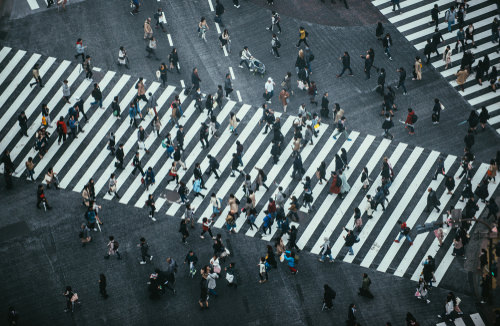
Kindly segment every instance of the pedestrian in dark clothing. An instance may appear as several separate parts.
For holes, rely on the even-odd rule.
[[[437,212],[440,212],[440,210],[438,206],[440,205],[440,202],[437,197],[436,191],[431,188],[427,188],[429,193],[427,197],[427,201],[426,212],[430,213],[432,208],[436,208]]]
[[[96,83],[94,83],[94,88],[91,94],[94,99],[94,102],[90,103],[91,106],[97,104],[98,104],[101,109],[103,108],[103,104],[102,97],[103,99],[102,93],[98,84]],[[81,109],[80,110],[81,112]]]
[[[297,49],[299,47],[301,43],[304,43],[308,48],[309,46],[309,44],[307,42],[308,33],[305,29],[304,27],[300,26],[299,29],[299,40],[297,44],[296,45]]]
[[[433,180],[436,180],[438,175],[440,174],[445,175],[446,172],[445,169],[443,161],[444,160],[440,157],[438,160],[436,169],[435,174],[433,178]]]
[[[203,149],[208,148],[209,146],[208,135],[209,137],[209,127],[203,122],[201,125],[201,127],[199,133],[200,141]]]
[[[216,159],[216,158],[210,155],[206,155],[209,160],[209,167],[208,174],[214,173],[216,179],[219,179],[219,174],[218,176],[217,170],[219,167],[219,163]]]
[[[9,307],[8,316],[9,325],[12,326],[18,325],[17,323],[19,318],[19,314],[18,313],[15,309],[16,308],[12,307],[13,306]]]
[[[479,124],[479,117],[475,109],[471,110],[470,114],[467,120],[468,123],[471,130],[475,132],[476,132],[477,125]]]
[[[298,231],[295,225],[292,225],[290,231],[289,229],[289,233],[288,248],[291,250],[296,249],[298,253],[299,251],[300,253],[300,248],[298,247],[296,243]]]
[[[379,21],[377,24],[376,31],[376,36],[379,41],[382,41],[382,37],[384,34],[384,28],[382,24],[383,23]]]
[[[342,61],[343,68],[340,74],[336,75],[337,78],[340,78],[346,70],[349,70],[349,75],[352,76],[354,75],[350,66],[350,57],[347,51],[345,51],[342,57],[341,57],[338,59]]]
[[[132,172],[132,175],[136,175],[135,174],[138,169],[140,171],[142,176],[145,174],[142,168],[140,159],[139,158],[139,152],[136,152],[135,157],[134,155],[132,166],[133,164],[134,168]]]
[[[469,151],[470,151],[475,142],[475,138],[472,129],[469,129],[466,136],[464,138],[465,148]]]
[[[4,172],[3,172],[6,185],[7,189],[11,189],[13,187],[12,180],[12,175],[15,171],[15,167],[10,157],[10,151],[6,149],[4,153],[0,162],[0,164],[4,163]]]
[[[392,38],[389,33],[387,33],[383,40],[383,45],[385,54],[388,56],[389,60],[393,61],[392,60],[392,55],[391,57],[390,49],[392,46],[393,45]]]
[[[21,135],[28,137],[29,137],[27,133],[28,128],[27,121],[28,121],[26,115],[24,111],[23,111],[19,114],[18,119],[19,124],[20,128],[20,131]]]
[[[197,68],[195,67],[192,72],[191,77],[192,86],[191,93],[194,91],[198,90],[200,88],[200,84],[201,80],[199,77]]]
[[[346,322],[346,325],[349,326],[355,326],[357,325],[355,313],[356,311],[356,307],[354,303],[353,303],[349,305],[348,314],[348,318]]]
[[[382,96],[384,96],[385,82],[386,76],[385,69],[383,68],[381,68],[377,80],[377,84],[376,91]]]
[[[363,276],[362,285],[359,289],[358,295],[367,297],[368,298],[372,298],[374,297],[369,288],[371,284],[371,280],[370,279],[366,273],[363,273]]]
[[[439,99],[435,98],[434,103],[432,118],[433,124],[439,124],[440,118],[440,114],[442,109],[441,106]]]
[[[386,117],[382,125],[382,128],[384,131],[383,135],[385,139],[386,138],[390,137],[391,141],[394,137],[389,131],[394,125],[394,124],[391,117],[389,113],[386,113],[385,116]]]
[[[495,222],[499,211],[499,208],[494,198],[490,198],[492,199],[486,201],[486,208],[488,208],[488,215],[486,216],[486,220],[488,220],[490,216],[493,216]]]
[[[322,98],[321,105],[320,115],[324,118],[328,118],[329,116],[329,108],[328,110],[329,103],[328,96],[328,92],[325,92]]]
[[[125,144],[121,143],[116,150],[115,155],[117,162],[115,162],[115,167],[119,169],[124,169],[123,165],[124,157],[124,153],[123,149],[124,145]]]
[[[347,232],[347,235],[343,237],[345,241],[345,242],[344,246],[348,247],[349,255],[354,255],[354,251],[353,251],[352,247],[356,241],[356,239],[357,239],[352,230],[350,230],[346,228],[343,229]]]
[[[214,21],[219,24],[223,27],[225,26],[223,22],[222,21],[221,17],[224,13],[225,11],[224,7],[220,2],[219,0],[216,0],[215,12],[215,16]]]
[[[328,284],[324,284],[324,292],[323,305],[323,309],[324,309],[328,310],[333,308],[333,299],[335,299],[336,295],[335,291],[331,288],[330,288]]]
[[[431,11],[431,22],[429,22],[429,25],[435,24],[436,29],[437,28],[439,23],[439,16],[438,16],[440,12],[437,4],[436,3]]]
[[[101,295],[104,299],[107,299],[109,297],[106,290],[107,284],[105,275],[101,273],[100,275],[99,282],[99,291]]]
[[[148,243],[146,241],[144,237],[140,238],[140,242],[138,245],[140,248],[142,260],[141,260],[140,264],[146,264],[146,257],[148,257],[150,261],[153,259],[153,256],[148,253],[149,247]]]
[[[364,59],[364,69],[366,80],[370,79],[370,71],[372,67],[373,62],[370,55],[368,54],[364,55],[366,56],[361,55],[360,57]]]
[[[398,89],[401,87],[403,88],[403,95],[407,95],[407,90],[405,86],[406,74],[405,68],[401,67],[396,71],[400,73],[399,74],[398,86],[395,87]]]

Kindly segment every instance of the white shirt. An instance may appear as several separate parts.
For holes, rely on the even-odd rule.
[[[268,92],[272,92],[274,89],[274,83],[271,79],[271,81],[266,82],[265,86],[265,90]]]

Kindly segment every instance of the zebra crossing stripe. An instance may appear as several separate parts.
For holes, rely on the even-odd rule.
[[[59,155],[60,159],[53,168],[56,173],[60,173],[59,167],[63,167],[70,157],[81,143],[90,130],[86,130],[85,133],[80,133],[79,138],[72,140],[65,153]],[[49,149],[42,160],[38,163],[37,168],[34,174],[34,178],[37,178],[40,174],[44,172],[47,165],[57,153],[61,146],[50,146]],[[102,91],[116,73],[113,72],[108,72],[100,82],[101,89]],[[90,122],[86,126],[92,127],[92,121],[95,125],[97,117],[95,113],[89,120]],[[84,106],[88,108],[91,101],[90,97],[85,101]],[[91,82],[87,80],[86,86],[90,85]],[[66,104],[65,107],[69,108],[72,105]],[[85,86],[83,82],[81,86]],[[84,117],[79,117],[82,119]]]
[[[451,2],[448,0],[441,0],[434,3],[429,3],[425,5],[416,8],[388,18],[389,21],[394,24],[422,13],[425,12],[430,12],[430,11],[434,6],[436,3],[440,7],[444,5],[448,4]]]
[[[419,218],[422,214],[427,204],[427,196],[421,196],[419,202],[414,206],[410,215],[405,221],[410,228],[414,228]],[[386,272],[397,253],[402,246],[400,244],[392,243],[390,249],[387,251],[377,269],[379,271]],[[400,261],[400,265],[404,263],[409,265],[413,259],[414,255],[407,261],[406,256],[411,257],[408,254],[409,251],[414,251],[416,255],[422,243],[423,236],[412,234],[413,245],[406,249],[407,251],[405,257]],[[444,179],[444,175],[437,175],[438,180],[432,180],[425,189],[425,190],[430,187],[435,190],[439,188],[438,187]],[[449,155],[443,163],[446,171],[449,171],[452,165],[456,160],[456,156]],[[442,196],[440,200],[442,207],[446,206],[447,202],[451,197],[445,193]],[[432,214],[427,218],[431,218]],[[401,277],[404,275],[397,275]]]
[[[105,122],[93,136],[85,148],[74,162],[82,162],[87,161],[101,141],[106,138],[106,136],[117,119],[114,115],[109,115],[108,119]],[[106,97],[103,102],[104,111],[110,105],[114,98],[127,83],[130,79],[130,75],[122,75],[120,79]],[[74,163],[60,182],[60,188],[67,188],[69,184],[80,170],[80,165]],[[96,172],[89,167],[86,172]],[[105,146],[103,151],[107,151]],[[103,109],[96,108],[96,110],[101,110]]]
[[[11,159],[14,161],[27,144],[31,143],[37,130],[39,129],[42,116],[41,111],[34,120],[32,124],[28,129],[27,134],[28,132],[29,137],[22,137],[19,141],[15,148],[11,152]],[[15,174],[18,175],[25,170],[25,163],[29,157],[34,157],[38,154],[35,148],[31,148],[23,160],[21,160],[19,165],[16,170]],[[71,86],[75,82],[77,78],[80,73],[80,69],[77,65],[67,79],[68,81],[68,86]],[[52,98],[47,105],[48,108],[53,108],[57,106],[62,97],[62,92],[57,92]],[[51,114],[57,119],[58,115],[54,115],[51,111]]]
[[[247,151],[243,157],[244,162],[248,162],[250,160],[249,153],[253,154],[253,148],[255,144],[257,148],[264,143],[265,135],[259,131],[259,134],[256,138],[260,141],[257,145],[255,141],[252,145]],[[269,162],[269,156],[264,153],[270,153],[272,146],[270,142],[257,162],[253,167],[264,167],[267,162]],[[227,204],[219,218],[215,222],[214,227],[222,228],[225,222],[225,217],[229,212],[229,207]],[[288,117],[281,127],[281,132],[285,136],[292,127],[293,123],[293,117]],[[235,231],[238,232],[242,227],[246,219],[241,213],[236,222],[236,226]],[[244,194],[242,188],[243,182],[238,182],[239,185],[235,194],[235,198],[243,198]],[[252,169],[249,174],[250,176],[250,180],[255,180],[257,176],[258,172],[256,169]],[[281,156],[281,161],[286,161],[287,157],[284,152]],[[201,218],[197,221],[201,223]],[[264,191],[261,187],[260,191]],[[255,192],[256,198],[257,196],[257,192]],[[225,188],[228,189],[229,187]]]
[[[304,231],[297,242],[297,246],[301,249],[303,249],[309,241],[312,236],[324,217],[327,216],[327,211],[331,208],[336,197],[336,195],[329,194],[323,201],[313,217],[307,225]],[[368,135],[361,144],[349,163],[353,172],[355,168],[359,163],[375,139],[373,135]],[[333,159],[331,163],[327,168],[327,172],[335,170],[335,162]],[[350,189],[353,193],[358,191],[360,189],[355,190],[356,185],[355,185]],[[337,214],[334,214],[331,219],[336,219]],[[324,186],[329,187],[329,183],[327,181]],[[348,181],[352,174],[352,173],[346,178]],[[339,214],[341,212],[340,208],[336,210]],[[353,180],[350,181],[355,184],[356,184]],[[352,135],[355,132],[351,132]],[[341,220],[338,217],[337,220]]]
[[[413,179],[411,184],[406,188],[406,192],[404,194],[398,201],[397,207],[393,211],[382,229],[378,234],[377,237],[363,259],[360,265],[364,267],[370,267],[378,253],[381,247],[386,241],[390,237],[391,233],[394,234],[395,227],[399,219],[406,221],[406,218],[404,214],[405,210],[416,193],[428,173],[435,164],[435,160],[439,157],[439,153],[433,150],[426,159],[425,163],[422,165],[417,175]],[[393,242],[391,247],[396,247],[397,244]],[[385,251],[384,258],[389,257]],[[427,192],[423,193],[422,198],[425,197]],[[407,162],[410,162],[411,156],[410,157]],[[402,177],[400,173],[397,177]],[[402,246],[402,242],[398,245]],[[403,177],[406,178],[407,174]],[[369,230],[370,233],[373,230]]]
[[[462,318],[458,318],[454,320],[454,324],[457,326],[466,326],[466,325]]]
[[[281,155],[281,157],[287,158],[287,160],[282,160],[277,164],[273,166],[267,175],[267,181],[270,184],[275,181],[286,190],[293,180],[291,175],[293,171],[293,163],[286,171],[281,181],[277,182],[276,178],[283,168],[289,157],[291,157],[294,139],[292,138]],[[312,145],[309,145],[300,151],[300,154],[303,164],[315,148],[317,144],[321,142],[321,139],[329,135],[324,136],[327,125],[323,124],[318,128],[322,137]],[[256,193],[256,202],[258,203],[262,201],[265,208],[269,197],[266,195],[267,191],[264,193]],[[261,210],[257,216],[255,222],[255,223],[259,229],[263,223],[265,215],[264,210]],[[246,236],[255,236],[258,230],[250,229],[246,232]],[[333,136],[333,132],[332,134],[328,136]],[[326,141],[329,141],[328,137]]]
[[[316,242],[311,251],[314,254],[319,254],[323,239],[327,237],[330,238],[340,222],[341,218],[332,217],[328,224]],[[372,155],[371,158],[366,166],[368,171],[372,171],[382,158],[389,145],[392,142],[384,138],[375,151]],[[337,209],[336,211],[343,215],[349,207],[359,191],[362,185],[356,181],[352,186],[351,189],[347,195],[342,201],[341,205]],[[344,244],[339,242],[341,241],[336,241],[337,246],[336,250],[334,245],[332,248],[332,256],[334,253],[335,248],[335,256],[336,256]]]
[[[405,9],[408,7],[423,1],[424,0],[407,0],[400,3],[400,5],[401,9]],[[390,14],[392,12],[393,6],[390,5],[382,9],[380,9],[380,12],[384,15]]]
[[[40,104],[49,92],[50,90],[59,79],[71,62],[67,61],[63,61],[61,64],[44,86],[36,95],[32,102],[24,109],[24,111],[27,117],[30,117],[35,110]],[[7,147],[11,140],[15,138],[17,133],[20,131],[20,127],[18,123],[14,123],[5,137],[0,144],[0,147],[2,151]],[[13,151],[15,155],[11,155],[11,160],[15,159],[19,153],[21,144],[18,143]],[[39,119],[39,123],[41,122]]]
[[[27,0],[29,7],[30,5],[31,10],[34,10],[39,9],[39,6],[36,0]]]
[[[412,152],[406,163],[402,165],[400,170],[395,180],[391,186],[390,189],[395,195],[409,172],[423,151],[421,147],[416,147]],[[359,235],[360,241],[354,244],[353,248],[355,252],[354,255],[346,255],[343,260],[346,262],[352,263],[354,259],[359,253],[363,245],[369,237],[370,232],[374,227],[378,218],[383,214],[376,211],[373,215],[373,219],[364,224],[362,231]],[[395,168],[399,160],[407,147],[407,143],[400,147],[401,144],[397,144],[399,145],[391,156],[390,161]],[[381,178],[379,175],[369,191],[370,195],[375,196],[377,186],[381,186]],[[352,228],[353,221],[351,220],[347,222],[345,228]],[[361,210],[364,205],[360,204]],[[388,205],[393,197],[389,200]],[[347,214],[349,217],[350,213]]]
[[[330,136],[324,146],[318,154],[313,163],[320,163],[326,159],[327,155],[332,151],[334,146],[337,142],[336,140],[332,140]],[[337,154],[341,155],[341,148],[344,148],[346,150],[347,154],[358,137],[360,133],[352,131],[349,135],[350,141],[346,139],[339,150],[338,150]],[[324,188],[328,188],[328,182],[320,185],[318,181],[313,189],[311,189],[313,194],[317,194],[314,199],[312,204],[314,205],[317,199]],[[303,183],[299,182],[296,187],[289,195],[285,202],[284,207],[283,207],[286,213],[289,199],[292,195],[296,195],[298,199],[302,191],[301,190],[302,184]],[[278,229],[277,223],[273,223],[271,227],[271,234],[261,238],[264,240],[270,241]],[[315,173],[318,166],[311,163],[304,176],[314,176]],[[330,165],[325,171],[331,171],[335,170],[335,159],[332,159]],[[353,168],[357,166],[358,162],[349,162],[351,168],[351,163]],[[272,197],[273,197],[277,194],[277,190],[276,190]]]
[[[453,250],[453,246],[450,246],[447,252],[438,266],[435,272],[435,276],[437,281],[435,286],[439,286],[440,283],[449,267],[450,267],[455,257],[455,256],[451,255]],[[476,173],[476,175],[479,174],[481,180],[485,175],[489,165],[483,163]],[[486,206],[486,205],[479,200],[477,203],[480,209],[476,212],[475,216],[479,217],[482,213]],[[493,194],[497,187],[498,183],[490,183],[488,186],[488,190],[489,194]],[[473,221],[471,224],[471,230],[476,223]],[[476,183],[471,183],[474,185],[479,183],[479,181]],[[433,244],[437,242],[436,238]],[[415,275],[415,273],[412,277],[412,281]],[[450,234],[448,233],[446,237]],[[480,174],[478,173],[483,172]]]
[[[190,151],[190,155],[185,160],[185,165],[189,167],[193,165],[203,150],[198,145],[194,145],[196,146]],[[234,107],[237,102],[230,101],[224,106],[222,110],[217,117],[221,117],[221,121],[226,119],[226,118]],[[170,216],[176,215],[174,213],[182,207],[179,203],[172,203],[166,214]],[[207,155],[215,157],[222,146],[212,146],[212,147]],[[204,158],[200,166],[201,170],[204,171],[208,169],[209,161],[204,154]],[[198,127],[195,126],[200,125],[205,116],[201,113],[198,119],[200,122],[195,124],[194,128],[190,129],[190,131],[196,131]],[[228,134],[223,133],[221,137],[217,142],[224,143],[225,140],[229,139]],[[195,197],[191,203],[195,206],[203,200]],[[170,184],[165,188],[173,191],[177,186],[173,184]],[[191,182],[195,179],[193,177],[192,180],[185,183],[188,188],[191,186]],[[213,136],[209,132],[209,143]],[[187,139],[193,140],[197,138],[193,136]],[[247,111],[248,111],[249,107],[245,107],[245,115]]]
[[[32,71],[34,65],[39,59],[42,56],[38,54],[33,54],[24,66],[16,76],[9,84],[0,96],[0,110],[8,99],[14,92],[14,91],[23,80],[26,76],[26,75]],[[27,98],[33,89],[29,85],[30,80],[28,83],[20,94],[16,96],[16,100],[12,103],[8,110],[4,113],[0,119],[0,129],[1,131],[16,112],[17,112],[21,105]],[[49,57],[45,62],[40,69],[40,75],[44,75],[55,60],[55,58]],[[2,152],[5,150],[2,148]]]
[[[258,134],[254,136],[251,144],[245,148],[242,158],[244,164],[249,162],[254,154],[257,153],[261,145],[265,143],[265,139],[267,135],[264,134],[258,130]],[[215,191],[217,198],[225,198],[228,194],[234,184],[238,185],[235,195],[236,198],[242,198],[244,194],[240,187],[242,182],[227,178],[222,186],[221,186]],[[215,221],[214,226],[222,229],[226,219],[222,216],[226,216],[229,210],[229,207],[225,207],[220,218]],[[253,130],[259,121],[263,111],[260,107],[254,114],[255,121],[253,118],[249,124]],[[201,223],[203,217],[209,217],[212,213],[212,206],[209,204],[201,215],[198,221]],[[236,230],[240,229],[244,222],[244,219],[237,219],[236,224],[237,225]],[[290,124],[285,123],[282,127],[282,131],[288,131],[287,127],[292,125]],[[246,174],[250,174],[252,176],[254,169],[250,171],[246,170]],[[275,116],[281,118],[281,114],[275,112]],[[265,155],[264,151],[260,156],[261,160]],[[239,141],[244,145],[244,139]],[[230,162],[223,162],[228,166]],[[214,180],[212,184],[216,184]],[[246,166],[242,169],[245,170]]]
[[[166,177],[172,165],[167,164],[168,160],[167,160],[155,174],[156,183],[153,185],[151,185],[148,191],[144,191],[140,197],[135,204],[135,207],[143,207],[145,202],[147,199],[149,194],[153,194],[161,185],[162,180]],[[169,119],[170,115],[168,112],[169,108],[167,104],[167,111],[162,120],[166,123],[162,123],[161,129],[165,127],[169,123]],[[187,122],[195,110],[194,109],[194,105],[192,110],[186,110],[189,112],[184,112],[184,118]],[[159,198],[156,202],[157,211],[161,210],[161,207],[165,201],[163,198]],[[182,105],[187,97],[182,92],[179,96],[179,99]],[[172,142],[175,143],[176,137],[176,133],[172,135]],[[167,151],[162,146],[161,151],[165,152]],[[170,131],[173,133],[173,129]],[[157,102],[160,103],[160,101]]]
[[[13,48],[7,47],[3,47],[0,51],[0,63],[5,59],[12,49]]]
[[[209,153],[212,157],[216,157],[228,141],[235,136],[228,130],[224,130],[217,141],[217,145],[212,147]],[[219,160],[219,170],[224,171],[232,161],[232,154],[236,152],[229,149],[221,160]],[[242,139],[246,139],[252,131],[247,124],[243,130],[240,129],[240,134],[237,140]],[[173,203],[170,207],[166,214],[172,217],[182,206],[178,203]],[[250,105],[243,105],[240,109],[237,114],[242,120],[248,113],[251,107]],[[214,185],[216,181],[215,177],[210,176],[205,182],[205,186],[208,190]],[[209,167],[209,160],[205,157],[200,164],[201,171],[206,171]],[[194,161],[199,155],[190,155],[186,160],[186,165],[191,166],[195,163]],[[202,204],[203,199],[196,197],[191,202],[194,208]],[[259,121],[259,115],[254,115],[252,120],[250,122],[254,125]],[[187,187],[190,187],[194,180],[194,176],[192,176],[186,183]]]
[[[0,85],[2,85],[4,81],[5,81],[7,77],[17,65],[24,56],[26,53],[26,51],[20,50],[18,50],[15,55],[11,59],[7,65],[8,66],[5,66],[0,74]],[[10,50],[6,51],[3,51],[7,48],[3,48],[0,52],[0,61],[1,63]]]
[[[479,313],[475,313],[470,315],[469,316],[473,322],[475,326],[485,326],[485,324],[480,316],[480,314]]]

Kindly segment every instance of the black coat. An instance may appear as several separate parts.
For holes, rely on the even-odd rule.
[[[329,104],[329,101],[327,97],[325,96],[322,97],[321,107],[327,109]]]

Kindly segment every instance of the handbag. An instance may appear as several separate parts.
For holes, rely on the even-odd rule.
[[[145,181],[143,177],[141,179],[141,184],[144,184]]]
[[[420,297],[421,295],[421,293],[417,290],[419,289],[417,289],[414,295],[417,297]]]
[[[230,283],[232,283],[234,279],[234,275],[232,274],[226,273],[226,280]]]
[[[157,80],[159,80],[161,75],[160,71],[158,70],[157,69],[156,74]]]
[[[74,293],[70,300],[71,302],[75,302],[79,299],[77,293]]]
[[[281,83],[281,86],[284,87],[286,86],[286,83],[284,79]]]
[[[320,176],[320,172],[318,169],[315,174],[317,179],[320,179],[321,175]]]
[[[440,104],[441,110],[445,111],[443,110],[445,110],[445,106],[441,103]]]

